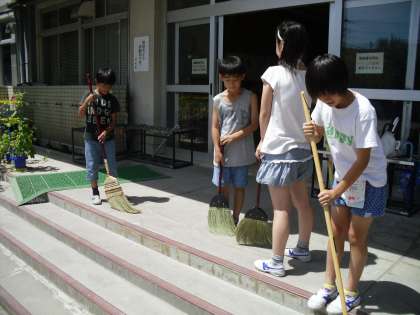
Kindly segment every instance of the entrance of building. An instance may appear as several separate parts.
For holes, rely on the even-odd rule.
[[[260,77],[268,67],[277,64],[277,57],[275,53],[275,29],[282,21],[291,20],[302,23],[307,28],[310,41],[308,49],[308,54],[304,62],[307,63],[313,59],[317,55],[328,52],[328,38],[329,4],[321,4],[302,7],[287,8],[234,15],[225,16],[223,26],[224,30],[223,35],[223,55],[239,55],[244,61],[247,67],[247,76],[244,83],[245,87],[254,91],[260,98],[262,89],[262,83]]]
[[[275,32],[276,26],[285,20],[293,20],[302,23],[307,27],[310,39],[307,61],[311,60],[317,55],[328,51],[329,25],[330,3],[319,4],[277,9],[264,10],[204,18],[183,22],[168,23],[168,60],[167,109],[167,126],[193,127],[197,129],[195,150],[198,159],[207,160],[212,151],[211,134],[211,118],[212,98],[223,89],[217,74],[217,59],[227,55],[239,55],[245,62],[248,69],[244,87],[254,91],[260,99],[262,88],[262,84],[260,78],[268,66],[274,65],[278,62],[275,53]],[[182,139],[178,145],[182,147],[189,143],[189,139]]]

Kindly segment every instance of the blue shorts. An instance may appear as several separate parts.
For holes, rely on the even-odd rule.
[[[85,140],[85,156],[87,173],[87,177],[86,177],[88,181],[98,180],[98,172],[100,165],[103,161],[101,145],[98,141],[94,140]],[[107,158],[111,176],[117,177],[117,169],[115,147],[115,140],[113,139],[105,142],[105,147]]]
[[[248,180],[248,166],[241,166],[237,167],[223,167],[222,186],[228,186],[232,185],[236,188],[243,188],[247,186]],[[219,185],[219,180],[220,168],[215,165],[213,173],[212,183],[218,187]]]
[[[366,181],[365,195],[365,199],[363,208],[358,208],[352,207],[350,208],[352,215],[356,215],[362,217],[379,217],[385,215],[385,209],[387,197],[388,192],[387,185],[380,187],[375,187],[370,184]],[[334,201],[334,205],[339,206],[347,206],[345,200],[341,197],[340,197]],[[334,187],[337,185],[336,181],[334,181]]]

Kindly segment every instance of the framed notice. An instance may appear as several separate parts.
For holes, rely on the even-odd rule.
[[[192,74],[194,75],[207,74],[207,59],[205,58],[198,58],[196,59],[192,59]]]
[[[149,36],[143,36],[141,37],[135,37],[134,40],[134,72],[145,72],[149,71]]]
[[[374,53],[357,53],[356,56],[356,60],[355,73],[358,74],[383,74],[384,56],[384,52],[376,52]]]

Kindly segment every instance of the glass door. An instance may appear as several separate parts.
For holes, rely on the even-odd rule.
[[[167,111],[167,126],[191,127],[195,129],[195,151],[208,152],[211,145],[209,127],[210,110],[212,98],[212,87],[214,80],[214,44],[212,27],[215,23],[212,23],[213,18],[198,20],[169,25],[169,42],[172,34],[172,46],[168,50],[170,55],[168,60]],[[182,138],[178,144],[181,148],[190,143],[190,138]]]

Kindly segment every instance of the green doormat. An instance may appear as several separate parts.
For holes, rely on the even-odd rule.
[[[90,187],[90,183],[86,179],[86,171],[74,171],[70,172],[54,173],[32,175],[25,175],[13,177],[11,183],[18,205],[24,204],[45,193],[52,191]],[[135,165],[118,168],[118,179],[120,183],[129,182],[137,182],[167,177],[143,165]],[[106,175],[103,170],[99,172],[99,185],[103,185]]]

